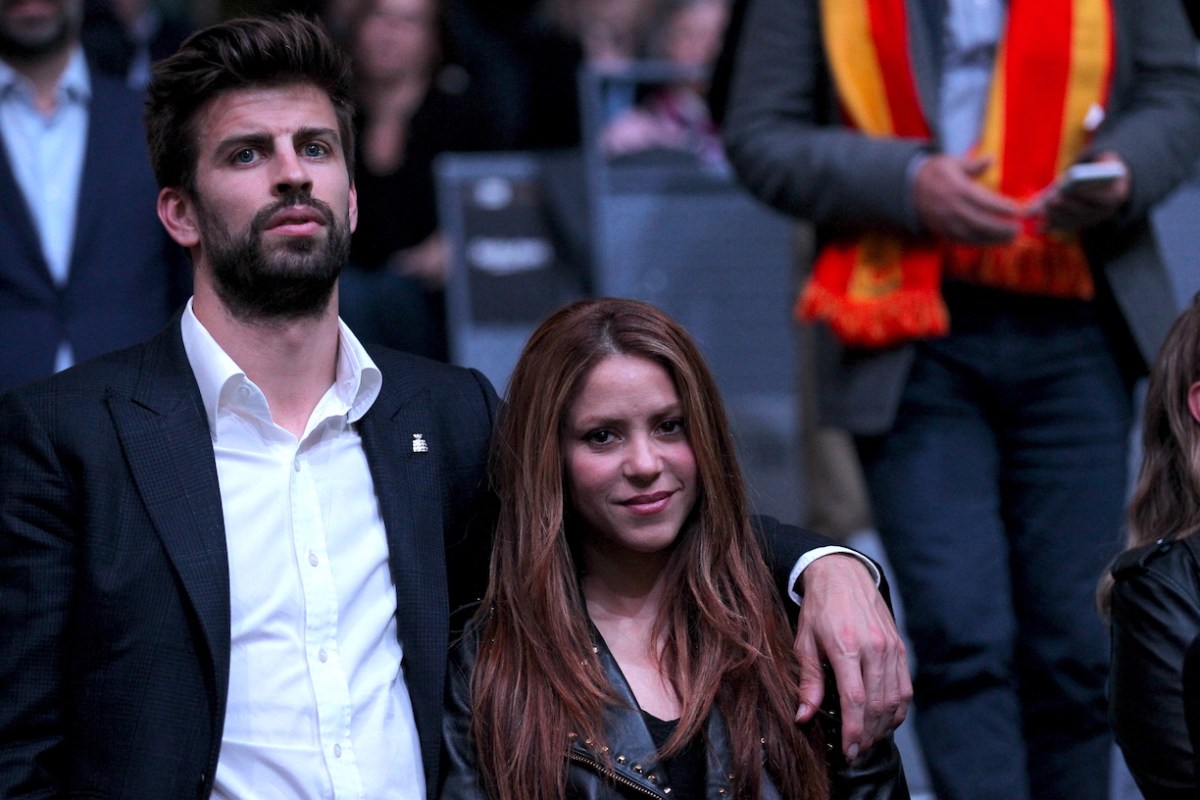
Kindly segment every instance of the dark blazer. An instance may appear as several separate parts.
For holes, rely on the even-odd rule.
[[[68,284],[61,289],[55,286],[44,258],[33,218],[11,170],[7,153],[22,158],[21,142],[0,141],[0,235],[0,390],[52,373],[59,342],[69,340],[77,362],[148,338],[161,328],[190,293],[190,273],[183,252],[167,235],[156,215],[158,189],[149,165],[139,95],[92,69],[90,76],[93,93],[88,109],[89,121]]]
[[[593,643],[606,678],[620,704],[607,710],[603,724],[605,753],[599,753],[591,743],[574,736],[565,755],[567,766],[566,800],[615,800],[652,797],[670,800],[670,778],[657,756],[657,750],[631,688],[600,634],[592,628]],[[473,626],[451,653],[443,737],[445,774],[440,800],[487,800],[481,787],[475,741],[471,733],[471,677],[478,649],[479,626]],[[900,758],[893,739],[889,737],[875,746],[860,766],[848,767],[839,756],[833,769],[833,798],[840,800],[909,800],[909,793]],[[707,720],[706,731],[708,749],[706,784],[708,800],[720,800],[731,795],[728,779],[731,769],[727,727],[720,712],[714,709]],[[763,770],[761,800],[780,800],[781,794],[769,775]],[[840,726],[832,725],[825,730],[826,742],[840,741]],[[837,706],[836,690],[827,692],[827,705]],[[820,722],[841,717],[819,715]]]
[[[230,623],[228,565],[218,479],[207,418],[182,343],[177,319],[152,340],[0,396],[0,630],[4,631],[0,675],[0,797],[208,798],[217,762],[228,686]],[[387,533],[405,672],[431,792],[437,775],[450,604],[447,585],[447,552],[487,550],[486,526],[471,527],[484,499],[487,448],[498,398],[480,373],[375,348],[370,353],[384,375],[382,391],[359,425]],[[422,433],[429,451],[413,453],[413,433]]]
[[[1116,740],[1145,800],[1192,800],[1200,795],[1200,538],[1193,535],[1179,540],[1167,540],[1123,553],[1110,569],[1114,580],[1111,597],[1112,657],[1109,685],[1110,717]]]
[[[818,0],[748,0],[734,49],[724,127],[729,158],[742,182],[761,199],[790,214],[814,222],[820,239],[870,229],[917,233],[919,227],[910,192],[908,170],[913,158],[938,142],[866,136],[842,126],[822,44]],[[1154,357],[1177,310],[1168,275],[1153,238],[1148,219],[1149,208],[1189,174],[1200,156],[1200,79],[1194,44],[1181,4],[1157,0],[1114,0],[1116,59],[1108,114],[1089,147],[1094,151],[1115,150],[1127,161],[1132,177],[1132,198],[1118,219],[1087,231],[1083,242],[1098,282],[1098,307],[1113,347],[1130,375],[1142,373]],[[864,435],[890,429],[913,356],[911,345],[878,352],[844,349],[822,328],[817,356],[823,421]],[[939,74],[934,43],[941,20],[927,20],[924,0],[907,0],[909,46],[917,87],[927,118],[936,118]]]

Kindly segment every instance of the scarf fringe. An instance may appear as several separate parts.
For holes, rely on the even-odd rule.
[[[900,289],[877,300],[855,300],[810,280],[795,304],[794,315],[799,322],[825,321],[842,341],[865,347],[882,348],[915,339],[943,336],[949,332],[949,314],[940,296],[925,290]]]
[[[1058,238],[1050,236],[1023,236],[1008,246],[978,248],[956,245],[948,248],[944,266],[946,276],[1018,293],[1068,299],[1089,300],[1094,299],[1095,289],[1090,267],[1076,238]]]

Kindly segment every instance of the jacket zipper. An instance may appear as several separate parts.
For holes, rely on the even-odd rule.
[[[608,768],[596,760],[587,757],[571,749],[567,754],[568,759],[589,767],[603,775],[610,778],[619,785],[633,790],[648,797],[663,800],[664,795]]]

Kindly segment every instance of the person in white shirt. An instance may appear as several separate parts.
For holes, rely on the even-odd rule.
[[[0,668],[0,796],[85,794],[129,798],[423,798],[436,786],[450,610],[480,592],[490,533],[485,467],[497,396],[479,373],[360,343],[337,316],[337,280],[357,217],[347,63],[320,28],[300,16],[232,21],[203,30],[154,70],[146,119],[162,224],[193,260],[195,294],[180,316],[153,339],[0,397],[0,628],[7,633]],[[854,743],[868,744],[903,718],[907,701],[904,649],[869,572],[848,558],[827,557],[807,567],[798,648],[825,652],[837,672]],[[782,568],[821,542],[774,542]]]

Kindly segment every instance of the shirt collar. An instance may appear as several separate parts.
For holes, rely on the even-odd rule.
[[[92,96],[92,90],[89,72],[82,48],[77,45],[59,82],[59,94],[60,100],[67,100],[84,104],[88,103]]]
[[[245,374],[220,346],[194,314],[190,298],[181,316],[181,330],[185,351],[199,388],[211,433],[216,436],[218,411],[227,399],[227,390],[248,381]],[[367,412],[381,391],[382,374],[362,345],[346,325],[338,319],[339,345],[335,380],[331,393],[322,404],[334,399],[339,403],[338,413],[345,413],[346,423],[355,423]]]
[[[73,49],[63,73],[60,77],[57,92],[59,105],[66,102],[86,104],[90,101],[92,94],[90,76],[82,48],[76,45]],[[23,86],[31,98],[33,94],[33,88],[28,79],[3,60],[0,60],[0,98]]]

